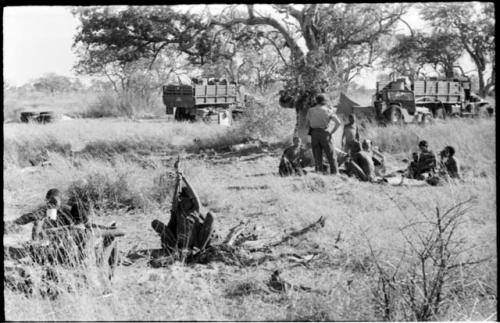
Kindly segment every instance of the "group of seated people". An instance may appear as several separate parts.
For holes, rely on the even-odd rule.
[[[427,141],[423,140],[419,142],[419,148],[420,152],[414,152],[412,155],[413,160],[411,162],[408,169],[407,176],[410,178],[420,180],[426,180],[431,184],[435,184],[440,177],[457,179],[461,179],[459,162],[455,156],[455,148],[452,146],[446,146],[439,154],[440,158],[439,163],[434,152],[429,147]]]
[[[376,169],[384,169],[384,156],[372,143],[369,139],[360,140],[359,131],[355,116],[352,113],[349,117],[349,121],[344,127],[341,144],[343,149],[336,149],[338,165],[345,165],[345,173],[350,176],[354,176],[362,181],[377,182],[385,180]],[[432,185],[436,185],[440,178],[461,178],[459,163],[455,156],[455,148],[451,146],[446,146],[440,153],[440,161],[438,162],[436,156],[433,151],[429,149],[427,141],[423,140],[419,143],[419,151],[412,154],[413,159],[405,173],[405,177],[418,180],[425,180]],[[293,145],[285,149],[280,162],[279,169],[280,176],[297,175],[302,175],[306,173],[303,168],[306,164],[304,156],[305,149],[302,145],[299,137],[293,137]]]

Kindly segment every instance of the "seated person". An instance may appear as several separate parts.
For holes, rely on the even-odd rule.
[[[302,146],[301,141],[299,137],[293,137],[293,145],[285,149],[281,158],[279,169],[279,174],[282,176],[298,175],[302,175],[306,172],[302,168],[304,157],[304,150]]]
[[[410,164],[408,171],[408,177],[415,179],[424,180],[425,178],[424,173],[434,173],[436,168],[436,157],[433,151],[429,149],[427,141],[423,140],[419,142],[419,146],[420,152],[417,156],[413,155],[414,159]]]
[[[368,181],[373,182],[375,179],[375,168],[372,157],[370,151],[370,145],[368,140],[364,140],[361,146],[359,143],[353,147],[353,152],[350,161],[346,164],[348,172],[355,175],[359,179],[362,181]]]
[[[22,248],[8,248],[7,253],[17,259],[27,256],[32,260],[40,264],[44,264],[47,262],[51,264],[60,264],[73,266],[79,263],[85,256],[85,250],[90,233],[95,229],[116,229],[115,226],[108,227],[90,223],[88,214],[88,210],[79,203],[74,202],[64,205],[62,203],[62,193],[57,189],[53,188],[48,191],[45,197],[45,205],[32,212],[27,213],[14,220],[5,223],[5,228],[15,225],[22,225],[33,223],[32,234],[32,238],[33,242]],[[112,272],[116,264],[118,251],[113,233],[108,232],[102,235],[103,239],[102,244],[103,249],[109,253],[108,262]]]
[[[446,174],[452,178],[456,178],[459,179],[461,178],[460,174],[460,170],[459,163],[455,156],[455,151],[454,147],[450,146],[446,146],[440,154],[441,160],[441,170]]]
[[[214,216],[210,211],[204,217],[200,212],[200,203],[197,195],[185,177],[178,171],[173,197],[170,220],[167,225],[158,220],[152,220],[152,227],[160,236],[162,244],[162,248],[170,251],[187,249],[191,250],[195,248],[201,250],[205,248],[209,245],[212,232],[212,228],[214,220]]]
[[[40,240],[45,238],[46,230],[63,226],[83,224],[88,222],[87,212],[81,212],[76,203],[70,206],[61,204],[61,194],[59,190],[54,188],[48,191],[45,198],[45,205],[32,212],[27,213],[12,221],[6,223],[7,226],[14,224],[17,225],[25,225],[33,222],[32,236],[32,240]]]

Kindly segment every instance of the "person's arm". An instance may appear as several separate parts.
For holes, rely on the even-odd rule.
[[[43,208],[38,209],[38,210],[24,214],[13,221],[14,224],[20,225],[24,225],[41,219],[45,216],[44,212],[44,208]]]
[[[179,172],[178,171],[177,176],[175,186],[173,194],[172,204],[171,208],[172,210],[176,210],[178,202],[179,191],[180,187],[180,183],[182,176],[183,175]]]
[[[194,190],[185,177],[181,175],[184,182],[185,183],[190,195],[191,195],[194,197],[194,201],[193,202],[196,210],[200,212],[200,208],[201,204],[198,196]]]
[[[340,126],[341,124],[341,122],[336,115],[332,113],[331,117],[330,118],[335,124],[334,128],[333,129],[330,133],[332,136],[335,133]]]
[[[356,123],[356,133],[355,137],[357,141],[360,141],[359,130],[359,128]]]
[[[346,139],[346,125],[344,125],[343,132],[341,140],[341,146],[344,147]]]

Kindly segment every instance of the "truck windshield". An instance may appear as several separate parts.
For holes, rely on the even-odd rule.
[[[396,91],[388,91],[387,94],[388,99],[391,101],[412,101],[414,100],[412,92]]]

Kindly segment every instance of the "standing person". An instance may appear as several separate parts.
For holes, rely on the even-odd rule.
[[[293,145],[285,149],[282,156],[279,167],[279,172],[280,176],[299,175],[303,175],[304,171],[302,168],[303,159],[304,155],[304,150],[302,146],[301,141],[299,137],[293,137]]]
[[[343,133],[341,141],[344,152],[351,154],[352,148],[354,143],[360,141],[359,132],[358,126],[356,122],[356,118],[354,114],[350,114],[349,117],[349,123],[344,126]]]
[[[319,94],[316,98],[316,102],[317,104],[309,109],[306,116],[306,126],[308,126],[310,130],[312,150],[315,161],[315,170],[318,171],[324,172],[323,161],[323,151],[325,154],[330,166],[330,174],[337,174],[337,162],[335,158],[335,154],[332,136],[340,126],[341,122],[335,114],[326,104],[326,99],[323,94]],[[335,124],[332,130],[328,130],[330,122],[331,120]]]

